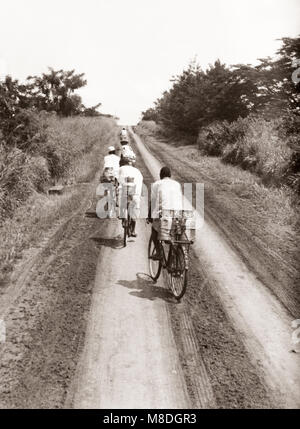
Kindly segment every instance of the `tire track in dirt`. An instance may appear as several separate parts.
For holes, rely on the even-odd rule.
[[[47,254],[49,254],[49,248],[56,248],[55,252],[57,253],[59,249],[63,246],[63,242],[61,242],[61,238],[63,235],[64,230],[66,230],[75,217],[83,213],[86,208],[86,205],[89,200],[84,199],[78,210],[66,219],[61,219],[56,222],[43,238],[39,246],[39,247],[28,249],[20,264],[16,266],[10,280],[10,284],[2,294],[0,297],[0,315],[1,319],[5,319],[6,315],[13,303],[21,293],[27,282],[31,274],[35,271]],[[55,256],[55,254],[53,253],[48,255],[47,264],[44,259],[44,265],[49,265]]]
[[[193,380],[194,389],[197,395],[195,403],[199,404],[199,408],[216,408],[216,403],[213,391],[201,353],[198,346],[194,329],[190,318],[186,311],[184,311],[180,319],[180,329],[183,348],[183,352],[189,371],[192,376]]]

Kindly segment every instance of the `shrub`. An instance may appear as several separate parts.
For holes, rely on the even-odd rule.
[[[225,121],[214,123],[202,129],[199,134],[198,139],[198,148],[202,154],[221,157],[224,162],[239,166],[257,174],[263,179],[264,183],[278,186],[283,185],[288,185],[299,191],[300,152],[298,128],[300,120],[298,117],[292,117],[267,120],[261,117],[251,115],[246,118],[239,118],[236,122],[229,123]]]
[[[294,189],[300,195],[300,133],[300,115],[291,115],[289,116],[285,116],[282,121],[282,125],[279,131],[281,138],[286,141],[291,153],[284,176],[286,183]]]
[[[247,129],[247,124],[244,118],[239,118],[238,120],[231,123],[224,121],[215,122],[208,126],[202,128],[199,133],[197,141],[198,147],[202,154],[206,154],[212,156],[221,156],[228,145],[234,145],[236,142],[244,137]]]
[[[44,192],[51,180],[67,182],[70,177],[72,181],[81,180],[89,180],[93,178],[100,165],[103,146],[109,141],[116,142],[118,129],[114,120],[106,118],[59,118],[55,115],[39,114],[34,117],[35,130],[41,130],[38,136],[34,134],[33,141],[26,140],[26,144],[23,148],[7,145],[7,141],[2,138],[0,142],[0,221],[9,215],[35,192]],[[32,111],[29,117],[33,120]]]
[[[42,157],[33,157],[17,148],[13,148],[12,150],[7,150],[2,147],[0,149],[0,191],[1,219],[10,214],[35,191],[41,192],[45,190],[45,186],[49,180],[49,173],[46,160]]]
[[[17,147],[23,150],[33,153],[38,152],[42,143],[47,139],[47,125],[44,114],[40,114],[31,109],[20,109],[15,115],[10,118],[9,125],[6,129],[4,134],[4,138],[7,146],[13,147]]]
[[[223,148],[226,143],[226,138],[228,138],[227,133],[228,135],[228,124],[225,120],[224,122],[216,122],[209,126],[202,128],[198,136],[197,144],[200,151],[204,154],[212,156],[221,156]]]

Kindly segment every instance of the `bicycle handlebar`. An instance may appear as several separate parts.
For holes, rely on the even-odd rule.
[[[192,244],[195,242],[191,240],[160,240],[160,241],[165,243],[168,244]]]

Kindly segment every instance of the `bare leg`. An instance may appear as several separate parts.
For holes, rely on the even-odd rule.
[[[136,220],[133,220],[132,218],[131,223],[131,236],[136,237],[137,235],[135,231],[136,224]]]
[[[153,241],[155,246],[156,252],[156,256],[159,260],[160,256],[160,244],[158,238],[158,233],[152,226],[152,233],[151,231]]]

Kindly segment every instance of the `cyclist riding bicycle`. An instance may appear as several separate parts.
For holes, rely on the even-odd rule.
[[[151,202],[148,214],[148,222],[152,223],[152,236],[156,251],[156,255],[152,258],[159,260],[160,258],[159,234],[161,233],[161,216],[163,211],[168,211],[173,212],[182,210],[183,204],[183,198],[182,189],[180,183],[172,179],[171,178],[171,171],[169,167],[165,166],[160,170],[160,180],[156,181],[152,186],[151,197]]]
[[[120,157],[116,155],[116,149],[111,145],[108,149],[108,154],[104,158],[104,166],[100,181],[103,185],[102,189],[101,194],[107,198],[107,202],[103,208],[108,217],[113,217],[117,215],[118,205],[118,187],[119,165]]]
[[[140,202],[142,190],[143,181],[143,177],[141,173],[137,168],[133,167],[133,157],[123,157],[123,164],[119,170],[119,193],[120,218],[124,217],[123,214],[127,209],[127,194],[126,188],[129,182],[134,185],[133,191],[131,195],[130,208],[130,215],[132,220],[131,231],[131,236],[136,237],[137,235],[135,231],[136,224],[136,220],[139,216],[140,208]]]
[[[121,141],[121,151],[120,168],[123,164],[124,166],[123,159],[131,159],[131,162],[135,164],[136,156],[132,148],[129,144],[128,141]]]
[[[128,141],[128,137],[126,128],[124,127],[123,127],[120,133],[120,138],[121,142],[124,141]]]
[[[103,176],[111,176],[113,175],[116,180],[118,179],[119,171],[119,167],[120,157],[116,155],[116,151],[115,147],[111,146],[108,149],[108,153],[109,154],[104,157],[104,163]]]
[[[163,269],[164,270],[166,282],[175,298],[179,301],[185,293],[188,281],[189,259],[189,251],[190,247],[193,243],[193,238],[195,228],[193,216],[193,211],[186,202],[183,195],[180,183],[171,179],[171,170],[167,167],[163,167],[160,172],[160,179],[152,185],[151,206],[148,215],[148,220],[152,222],[152,230],[148,245],[148,258],[150,278],[156,283]]]

